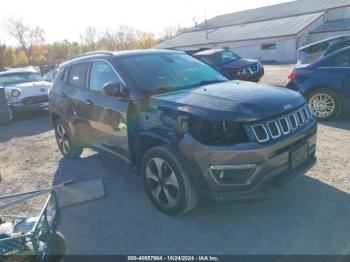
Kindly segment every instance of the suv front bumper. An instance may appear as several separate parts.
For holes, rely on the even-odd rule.
[[[317,126],[316,120],[298,132],[274,143],[264,144],[259,144],[254,142],[229,146],[207,146],[200,143],[187,133],[179,145],[180,152],[186,157],[192,180],[204,197],[216,200],[246,200],[262,198],[274,189],[276,189],[287,182],[292,178],[306,172],[314,165],[315,161]],[[237,175],[244,172],[247,167],[251,169],[247,174],[244,182],[233,182],[225,183],[218,180],[216,175],[213,171],[213,167],[221,169],[229,168],[229,170],[242,168],[240,173],[238,169]],[[291,155],[295,150],[304,146],[308,144],[308,150],[305,156],[306,161],[296,168],[292,170],[291,165]]]

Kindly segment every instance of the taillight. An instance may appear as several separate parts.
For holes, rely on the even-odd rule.
[[[288,76],[288,80],[292,81],[296,79],[298,75],[298,73],[294,71],[291,71]]]

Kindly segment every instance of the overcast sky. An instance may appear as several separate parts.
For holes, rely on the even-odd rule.
[[[87,26],[94,26],[99,29],[108,27],[112,28],[122,24],[131,26],[139,30],[153,32],[158,36],[167,26],[180,24],[185,27],[193,26],[193,16],[199,22],[203,21],[205,16],[209,19],[217,15],[291,1],[289,0],[178,0],[174,1],[166,0],[96,0],[92,1],[86,0],[5,0],[1,1],[0,14],[0,42],[4,42],[8,44],[14,44],[14,41],[8,35],[2,21],[3,18],[14,16],[23,18],[26,23],[32,26],[39,26],[43,28],[45,33],[46,42],[59,41],[65,39],[76,41],[80,41],[80,34]]]

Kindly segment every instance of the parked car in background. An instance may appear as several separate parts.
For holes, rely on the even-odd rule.
[[[311,44],[303,47],[299,48],[297,54],[297,60],[298,60],[297,64],[309,64],[314,62],[321,58],[330,54],[345,47],[350,46],[350,35],[341,35],[343,36],[339,36],[327,39],[317,42]]]
[[[10,113],[10,117],[13,118],[14,115],[19,112],[36,110],[40,109],[44,109],[48,107],[48,90],[52,85],[50,82],[44,81],[39,71],[33,68],[21,68],[19,69],[11,69],[7,71],[0,73],[0,86],[4,87]]]
[[[259,82],[264,74],[264,68],[262,64],[257,60],[241,58],[240,56],[229,50],[223,49],[210,49],[193,54],[192,56],[211,66],[219,71],[223,74],[230,79],[235,79],[254,82]]]
[[[343,112],[350,112],[350,47],[347,47],[322,58],[308,65],[302,65],[294,67],[288,77],[289,80],[287,86],[290,89],[298,91],[305,96],[311,112],[319,119],[324,120],[333,119],[340,115]]]
[[[230,81],[218,71],[194,58],[181,52],[161,50],[140,50],[134,51],[89,53],[72,59],[61,65],[58,75],[49,94],[50,117],[55,130],[58,147],[64,157],[69,158],[79,157],[84,147],[90,147],[119,157],[138,169],[143,179],[146,191],[153,204],[162,211],[171,215],[183,214],[195,207],[199,197],[217,200],[244,200],[261,198],[273,189],[277,188],[313,165],[315,158],[317,125],[315,119],[310,113],[303,97],[298,93],[287,89],[240,81]]]
[[[50,82],[54,82],[55,79],[58,72],[58,69],[53,69],[49,71],[44,75],[43,80]]]

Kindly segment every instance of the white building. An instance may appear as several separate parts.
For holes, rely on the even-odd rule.
[[[211,19],[204,23],[198,25],[171,39],[165,41],[156,46],[156,48],[174,49],[183,51],[204,48],[229,48],[243,57],[259,59],[259,60],[283,63],[290,63],[296,61],[296,52],[298,48],[307,44],[334,36],[346,34],[350,34],[350,0],[298,0],[281,4],[239,12],[218,16]]]

